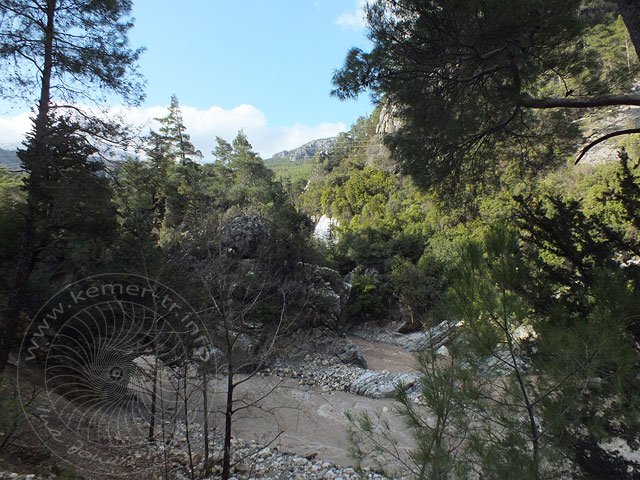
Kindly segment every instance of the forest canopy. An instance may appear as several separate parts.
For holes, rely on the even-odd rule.
[[[405,170],[424,186],[453,190],[457,182],[476,181],[495,166],[493,151],[505,147],[514,155],[527,150],[527,161],[536,163],[530,168],[538,168],[569,152],[566,135],[577,109],[640,104],[640,98],[630,90],[639,67],[637,53],[640,47],[625,27],[639,12],[619,17],[617,9],[607,2],[541,0],[531,1],[447,1],[429,2],[402,0],[393,2],[373,1],[366,8],[372,50],[367,52],[354,48],[347,54],[344,66],[335,73],[333,94],[346,100],[368,90],[377,101],[388,102],[402,123],[397,131],[387,136],[386,143]]]

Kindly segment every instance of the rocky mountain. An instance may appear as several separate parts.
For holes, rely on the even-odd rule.
[[[0,164],[7,167],[12,170],[20,168],[20,162],[16,154],[15,150],[9,150],[0,148]]]
[[[576,121],[584,138],[578,145],[581,150],[591,141],[613,132],[628,129],[634,129],[640,127],[640,107],[625,106],[616,108],[603,109],[597,112],[589,112]],[[584,165],[595,164],[617,161],[620,148],[624,146],[629,149],[631,145],[636,145],[630,151],[634,156],[637,148],[637,139],[632,136],[622,136],[601,143],[589,150],[580,163]]]
[[[292,150],[284,151],[276,153],[269,159],[265,162],[280,163],[285,161],[289,161],[293,162],[303,160],[311,159],[323,153],[328,153],[336,143],[337,137],[326,138],[314,140]]]

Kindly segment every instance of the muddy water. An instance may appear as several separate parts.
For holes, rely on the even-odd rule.
[[[376,371],[386,370],[390,372],[405,372],[416,371],[417,367],[416,359],[414,354],[406,351],[396,345],[378,342],[373,342],[356,337],[348,337],[357,346],[367,362],[368,368]]]
[[[316,388],[300,386],[295,379],[278,380],[277,378],[256,376],[251,378],[237,388],[235,398],[239,400],[239,407],[246,406],[234,415],[234,435],[245,440],[255,440],[262,444],[280,445],[280,450],[306,456],[314,454],[319,458],[341,465],[354,465],[354,461],[349,457],[347,436],[348,422],[344,412],[350,411],[355,413],[366,411],[373,416],[377,414],[389,422],[391,429],[399,440],[399,447],[408,448],[411,444],[401,419],[395,414],[393,401],[385,399],[372,399],[343,392],[323,392]],[[394,371],[408,371],[415,368],[413,356],[396,346],[358,339],[352,339],[360,348],[371,369]],[[223,426],[222,416],[225,394],[224,382],[214,386],[212,405],[216,411],[216,425]],[[257,400],[257,405],[247,406]]]

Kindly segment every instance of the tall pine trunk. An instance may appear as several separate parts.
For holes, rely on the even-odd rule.
[[[26,181],[27,201],[25,218],[17,256],[15,273],[3,317],[0,321],[0,374],[5,369],[17,329],[29,280],[38,256],[37,224],[42,206],[44,184],[47,173],[47,166],[49,155],[47,141],[50,124],[49,120],[51,101],[51,81],[53,66],[53,43],[54,43],[57,0],[46,0],[46,24],[44,28],[44,52],[40,96],[37,115],[34,120],[33,135],[20,155],[22,163],[29,175]]]

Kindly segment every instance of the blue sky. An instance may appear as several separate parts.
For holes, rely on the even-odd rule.
[[[135,26],[130,35],[131,44],[148,48],[140,61],[140,69],[147,80],[147,99],[139,109],[125,111],[132,123],[142,123],[154,117],[162,116],[173,92],[178,96],[193,142],[205,153],[210,152],[216,134],[230,140],[242,127],[257,151],[266,157],[280,150],[292,148],[312,139],[334,135],[347,128],[360,116],[369,114],[373,108],[366,94],[358,101],[342,102],[329,96],[332,72],[341,66],[348,49],[353,46],[366,48],[367,44],[361,11],[364,0],[205,0],[134,0]],[[26,108],[0,116],[0,147],[14,142],[21,126],[28,125]]]

